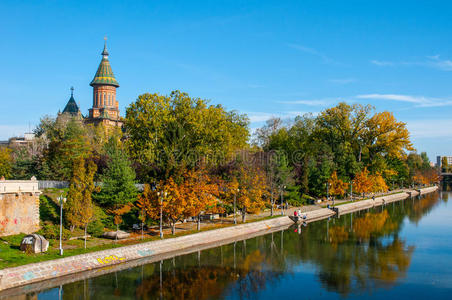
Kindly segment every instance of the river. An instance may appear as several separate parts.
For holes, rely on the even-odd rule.
[[[451,192],[437,192],[417,198],[409,199],[373,209],[316,222],[300,228],[295,227],[250,239],[121,271],[68,284],[55,288],[27,295],[28,299],[106,299],[326,299],[362,299],[417,299],[421,298],[440,299],[449,299],[452,292],[452,206],[448,201],[452,196]]]

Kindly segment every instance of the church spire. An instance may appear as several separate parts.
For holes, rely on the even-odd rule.
[[[104,41],[104,48],[102,54],[103,58],[108,59],[108,55],[109,55],[107,48],[107,38],[105,35],[104,39],[105,43]]]
[[[105,42],[104,44],[104,48],[102,52],[102,59],[99,66],[94,78],[90,84],[91,86],[100,85],[108,85],[112,86],[119,87],[119,85],[114,75],[110,64],[108,59],[109,53],[108,53],[106,41],[107,41],[107,37],[104,37]]]

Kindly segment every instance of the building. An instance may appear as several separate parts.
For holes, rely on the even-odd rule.
[[[446,158],[447,160],[448,165],[451,166],[452,166],[452,156],[437,156],[437,162],[436,166],[439,168],[443,167],[442,166],[442,162],[443,158]]]
[[[38,187],[38,181],[34,177],[30,180],[6,180],[3,178],[0,179],[0,236],[12,235],[22,233],[30,234],[39,230],[39,196],[41,192]]]
[[[107,128],[110,127],[122,127],[123,122],[120,116],[119,105],[116,96],[116,89],[120,86],[114,75],[109,60],[109,55],[105,40],[104,48],[101,54],[102,58],[94,77],[90,84],[93,88],[93,95],[92,108],[90,108],[88,116],[83,117],[77,104],[73,96],[73,88],[71,88],[71,97],[63,111],[59,116],[75,117],[82,118],[85,123],[97,125],[102,124]]]

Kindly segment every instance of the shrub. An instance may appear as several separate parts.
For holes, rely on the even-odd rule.
[[[59,239],[60,230],[60,226],[49,223],[44,223],[41,227],[41,228],[37,233],[43,236],[47,239]],[[64,228],[63,227],[62,237],[65,241],[71,237],[71,233],[68,229]]]

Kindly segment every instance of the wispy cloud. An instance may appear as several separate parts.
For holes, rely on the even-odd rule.
[[[336,84],[343,85],[352,83],[356,82],[356,79],[352,78],[344,78],[342,79],[333,79],[327,80],[330,82],[334,84]]]
[[[375,65],[380,66],[393,66],[394,64],[393,62],[385,61],[375,60],[371,60],[370,62]]]
[[[251,123],[255,123],[264,122],[272,118],[280,118],[284,120],[290,119],[307,113],[309,112],[299,111],[286,111],[284,112],[275,113],[261,112],[248,112],[247,114]],[[319,113],[311,113],[315,115]]]
[[[399,62],[389,61],[371,60],[370,63],[379,66],[383,67],[392,66],[418,66],[432,68],[445,71],[452,71],[452,61],[448,59],[441,59],[440,55],[436,55],[432,56],[428,56],[421,60],[415,61],[401,61]]]
[[[290,44],[286,44],[291,48],[298,50],[302,52],[316,56],[322,59],[324,63],[332,63],[335,61],[329,57],[321,52],[313,48],[312,48],[297,44],[289,43]]]
[[[448,106],[452,106],[452,99],[444,98],[436,98],[432,97],[418,96],[399,94],[365,94],[356,96],[357,99],[383,100],[412,103],[416,105],[414,106],[421,107],[431,107]]]
[[[313,100],[303,100],[283,101],[279,101],[276,103],[287,104],[297,104],[311,106],[327,106],[338,101],[336,98],[336,100],[330,99],[315,99]]]

